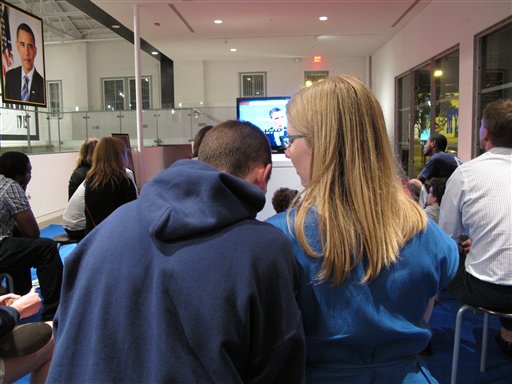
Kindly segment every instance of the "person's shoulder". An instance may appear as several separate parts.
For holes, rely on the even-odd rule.
[[[15,78],[17,75],[18,77],[20,76],[21,66],[18,66],[6,72],[5,79],[5,81],[10,80],[13,78]]]
[[[38,72],[36,68],[34,68],[34,70],[33,79],[39,82],[42,81],[43,81],[43,76]]]

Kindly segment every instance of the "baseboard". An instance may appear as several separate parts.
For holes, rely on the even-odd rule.
[[[64,210],[61,210],[54,212],[44,215],[37,217],[36,220],[40,228],[43,228],[51,224],[61,224],[62,226],[63,220],[62,222],[62,217]]]

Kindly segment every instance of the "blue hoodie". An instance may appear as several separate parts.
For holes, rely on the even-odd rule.
[[[184,160],[175,163],[156,177],[143,188],[139,199],[119,208],[86,237],[66,259],[61,303],[54,322],[56,346],[47,383],[262,383],[281,382],[298,383],[303,381],[305,360],[304,339],[300,314],[295,299],[297,272],[288,238],[271,225],[254,220],[266,200],[262,191],[241,179],[218,171],[198,161]]]

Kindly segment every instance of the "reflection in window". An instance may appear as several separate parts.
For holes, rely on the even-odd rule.
[[[124,90],[124,79],[108,79],[103,81],[104,95],[104,110],[123,110],[124,108],[125,97]]]
[[[508,18],[507,20],[497,25],[489,31],[476,37],[478,46],[477,59],[478,63],[475,67],[478,81],[477,88],[477,117],[473,127],[473,156],[477,156],[484,151],[479,147],[478,136],[478,132],[480,125],[480,117],[485,106],[492,101],[503,98],[512,98],[512,19]]]
[[[266,96],[266,72],[257,72],[255,73],[240,73],[240,97],[262,97]]]
[[[48,87],[48,106],[51,118],[56,118],[60,117],[61,108],[62,104],[61,85],[61,81],[47,81]]]
[[[445,135],[448,140],[448,151],[457,152],[458,140],[458,129],[459,69],[459,53],[458,49],[440,57],[435,58],[397,78],[396,83],[397,94],[396,135],[399,141],[396,148],[406,175],[410,177],[416,177],[424,166],[427,160],[423,154],[423,146],[432,133],[436,132]]]
[[[304,74],[305,87],[309,87],[316,83],[317,82],[327,78],[329,75],[329,71],[305,71]]]
[[[150,77],[142,77],[141,80],[141,86],[142,108],[144,111],[150,109],[150,84],[151,80]],[[136,110],[136,95],[135,78],[130,78],[129,81],[130,92],[129,109]]]

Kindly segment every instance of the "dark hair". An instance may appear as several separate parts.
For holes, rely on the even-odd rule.
[[[274,112],[278,112],[282,110],[281,109],[277,107],[273,108],[269,111],[269,117],[272,117],[272,115]]]
[[[251,170],[256,166],[260,164],[266,165],[271,163],[271,149],[267,138],[263,132],[256,126],[250,122],[244,121],[229,120],[212,128],[204,138],[199,149],[198,159],[203,162],[209,164],[222,171],[242,178],[248,175]]]
[[[501,99],[489,103],[485,108],[483,112],[483,117],[485,124],[485,126],[488,130],[491,141],[494,146],[501,147],[512,148],[512,99]]]
[[[16,36],[18,39],[19,31],[22,30],[30,34],[32,38],[35,47],[36,43],[35,40],[35,36],[30,26],[25,23],[21,23],[17,28]]]
[[[29,157],[25,154],[21,152],[13,151],[9,151],[11,152],[6,152],[0,156],[0,173],[6,177],[14,180],[18,176],[23,176],[27,171],[28,166],[30,162]]]
[[[198,154],[200,146],[204,137],[213,127],[212,125],[207,125],[203,127],[196,133],[196,134],[194,138],[193,145],[193,150],[192,157],[198,157]]]
[[[437,133],[435,133],[430,136],[430,142],[435,141],[436,145],[440,151],[445,151],[447,147],[447,140],[445,136],[441,134]]]
[[[278,213],[282,212],[286,210],[290,207],[293,199],[297,196],[299,192],[298,190],[286,188],[287,187],[282,187],[275,191],[272,199],[272,203],[274,210]]]
[[[437,200],[438,204],[441,204],[442,198],[445,192],[447,178],[431,178],[430,181],[430,185],[432,189],[431,191],[433,198],[434,196]]]

